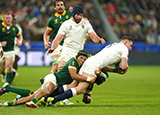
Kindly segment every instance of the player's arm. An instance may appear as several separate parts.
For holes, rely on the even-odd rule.
[[[49,42],[49,36],[51,33],[51,29],[47,28],[46,29],[44,33],[43,38],[43,39],[45,47],[45,49],[51,48],[50,47],[51,42]]]
[[[18,47],[22,45],[23,38],[22,34],[18,33],[17,36],[18,40],[17,38],[17,44],[16,44]]]
[[[73,79],[78,81],[89,82],[91,83],[95,81],[95,79],[91,79],[95,77],[86,77],[79,74],[77,74],[77,69],[75,67],[71,66],[69,66],[69,72],[72,78]]]
[[[48,56],[48,54],[53,52],[58,46],[60,42],[61,42],[64,37],[64,35],[62,34],[57,34],[57,35],[53,41],[52,43],[52,47],[49,49],[48,49],[47,54]]]
[[[89,36],[94,43],[100,43],[105,44],[105,40],[102,38],[100,38],[94,31],[87,34],[89,35]]]
[[[128,69],[128,65],[127,60],[128,62],[127,58],[122,57],[121,60],[121,65],[120,66],[123,71],[126,71]]]

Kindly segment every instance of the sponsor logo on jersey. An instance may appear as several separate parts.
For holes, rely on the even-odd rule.
[[[13,26],[13,31],[15,31],[15,28]]]
[[[5,32],[5,28],[2,28],[2,32]]]
[[[82,25],[83,30],[84,29],[84,25]]]
[[[56,23],[57,25],[58,21],[57,19],[53,20],[55,21],[55,25]]]

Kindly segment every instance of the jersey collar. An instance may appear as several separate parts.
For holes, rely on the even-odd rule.
[[[3,21],[2,24],[4,27],[8,27],[7,26]],[[10,24],[10,28],[12,25],[13,24]]]
[[[66,10],[64,10],[64,13],[63,11],[62,15],[63,17],[66,13]],[[57,13],[55,13],[55,16],[57,17],[61,16]]]

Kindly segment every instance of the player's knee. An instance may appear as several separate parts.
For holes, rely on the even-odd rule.
[[[52,91],[53,91],[55,87],[53,83],[49,82],[48,82],[46,83],[45,83],[43,87],[43,91],[45,95],[50,95],[48,94],[52,93]]]

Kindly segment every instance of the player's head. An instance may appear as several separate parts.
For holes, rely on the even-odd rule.
[[[73,8],[72,15],[76,23],[79,23],[81,20],[83,16],[83,8],[80,6],[76,6]]]
[[[65,8],[63,0],[56,0],[54,3],[54,7],[56,8],[54,8],[58,14],[62,14],[64,12]]]
[[[88,52],[84,50],[80,50],[77,55],[76,58],[79,65],[81,66],[89,56],[89,53]]]
[[[133,41],[134,41],[132,37],[128,36],[124,36],[121,38],[121,42],[123,42],[123,44],[127,47],[129,51],[132,49]]]
[[[8,26],[10,26],[12,23],[12,14],[8,12],[7,12],[3,14],[3,22]]]

